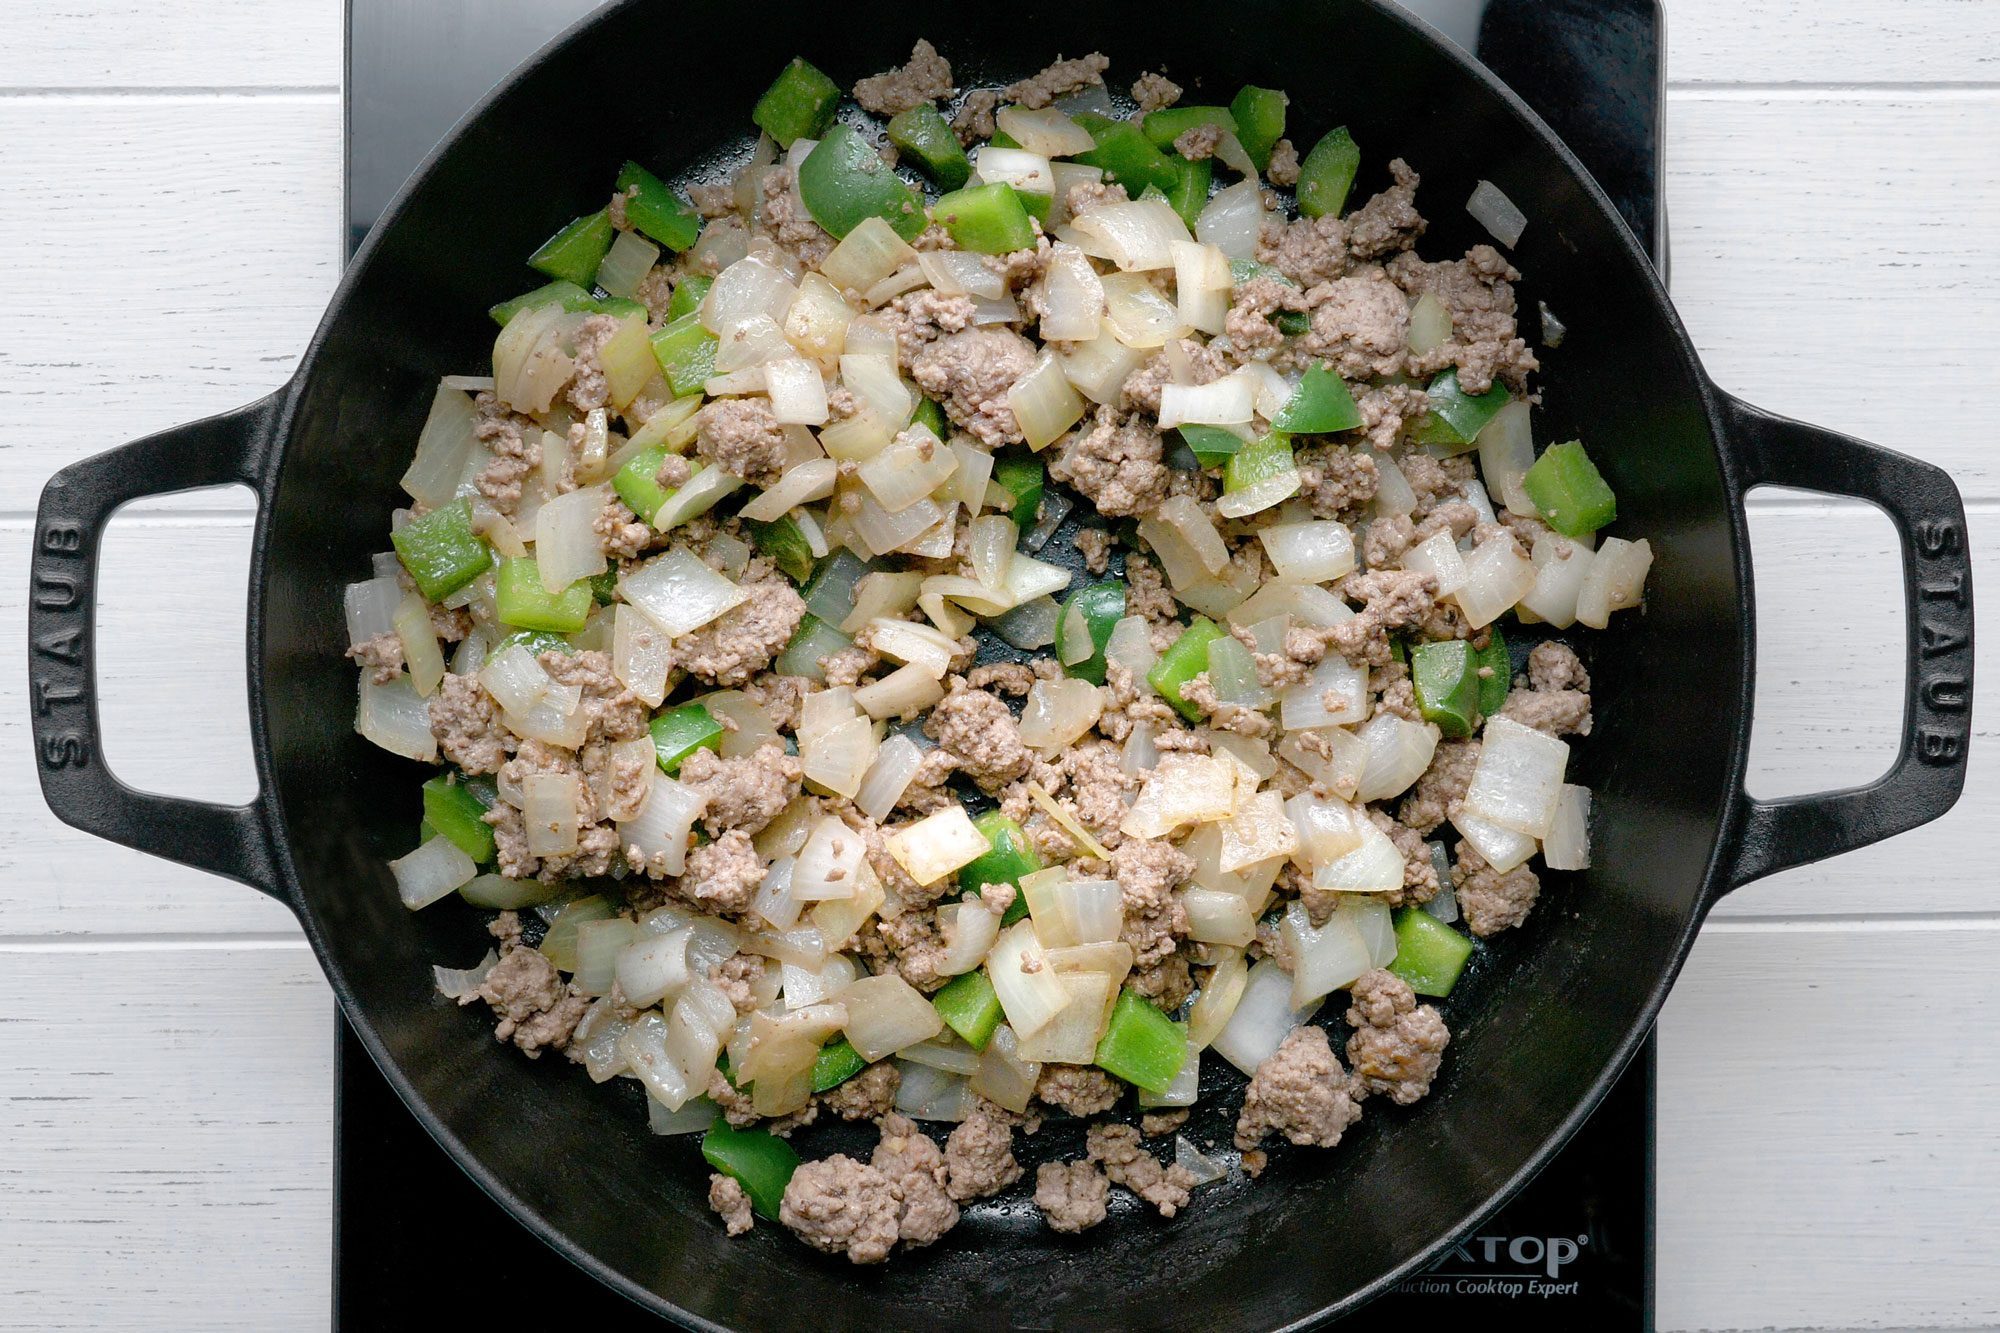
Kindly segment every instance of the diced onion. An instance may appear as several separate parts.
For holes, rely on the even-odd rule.
[[[1352,535],[1345,525],[1335,520],[1316,520],[1300,522],[1272,524],[1258,528],[1258,535],[1279,578],[1294,583],[1318,584],[1344,577],[1356,568],[1355,549]]]
[[[1058,1014],[1069,996],[1046,959],[1031,922],[1023,921],[1002,931],[989,953],[987,963],[989,977],[1015,1034],[1036,1034]],[[1026,970],[1022,964],[1031,959],[1038,965],[1033,971]]]
[[[1565,783],[1548,831],[1542,841],[1542,855],[1550,870],[1576,871],[1588,869],[1590,865],[1588,828],[1591,794],[1588,788]]]
[[[1611,612],[1639,605],[1643,597],[1643,585],[1653,559],[1650,543],[1643,539],[1633,543],[1617,538],[1606,538],[1598,548],[1578,594],[1576,616],[1578,621],[1593,628],[1606,628]]]
[[[1532,558],[1536,571],[1536,580],[1531,590],[1519,600],[1519,607],[1559,629],[1566,629],[1576,622],[1578,603],[1596,554],[1578,541],[1550,532],[1536,536]]]
[[[1252,176],[1218,192],[1203,208],[1196,222],[1196,237],[1205,244],[1215,245],[1231,259],[1254,260],[1266,213],[1261,183]]]
[[[1361,838],[1360,845],[1332,861],[1320,864],[1314,871],[1313,882],[1319,888],[1354,893],[1392,892],[1403,886],[1406,860],[1390,838],[1364,816],[1356,821],[1356,829]]]
[[[638,937],[640,931],[636,922],[620,917],[581,923],[577,933],[577,962],[572,980],[577,990],[584,995],[599,996],[608,994],[614,982],[616,963],[626,947]]]
[[[894,971],[858,979],[842,990],[836,998],[848,1010],[844,1033],[863,1060],[877,1060],[935,1036],[944,1026],[938,1012],[922,994]]]
[[[1300,684],[1287,688],[1280,698],[1280,722],[1286,730],[1315,729],[1358,725],[1367,719],[1370,703],[1367,687],[1368,670],[1351,664],[1338,652],[1329,652]]]
[[[1162,386],[1159,420],[1163,429],[1184,424],[1200,424],[1226,426],[1248,424],[1254,416],[1256,386],[1248,377],[1237,372],[1203,385],[1169,383]]]
[[[1213,1048],[1246,1075],[1253,1075],[1260,1064],[1275,1052],[1289,1032],[1310,1019],[1319,1006],[1316,1001],[1303,1008],[1292,1003],[1293,979],[1273,960],[1266,957],[1250,969],[1239,1000],[1227,1022],[1213,1038]]]
[[[874,651],[891,660],[918,666],[939,679],[947,673],[950,660],[957,652],[957,644],[935,628],[910,621],[876,619],[867,626]]]
[[[1481,752],[1464,800],[1467,810],[1500,826],[1538,839],[1547,835],[1560,798],[1570,749],[1567,743],[1503,716],[1489,719],[1483,730]]]
[[[396,612],[393,624],[402,646],[411,685],[419,695],[427,697],[434,692],[445,673],[445,661],[426,605],[419,595],[412,593],[405,597]]]
[[[1230,564],[1228,547],[1209,516],[1191,496],[1176,495],[1163,502],[1156,511],[1157,517],[1175,530],[1208,574],[1219,574]]]
[[[1105,320],[1114,337],[1129,347],[1151,350],[1183,336],[1192,328],[1176,302],[1158,289],[1141,273],[1113,273],[1101,279],[1105,297]]]
[[[1255,938],[1256,922],[1249,902],[1236,894],[1199,888],[1190,888],[1182,891],[1181,897],[1189,920],[1189,937],[1201,942],[1242,947]]]
[[[393,632],[395,613],[406,595],[400,583],[392,574],[346,585],[344,592],[344,607],[350,647],[357,647],[382,634]]]
[[[1466,203],[1467,211],[1501,244],[1511,248],[1517,245],[1527,225],[1526,215],[1491,181],[1480,180]]]
[[[954,976],[972,971],[980,965],[999,935],[1001,916],[975,900],[942,905],[938,910],[938,919],[946,944],[945,956],[937,968],[941,975]]]
[[[1074,218],[1070,228],[1092,244],[1123,271],[1146,271],[1173,268],[1173,242],[1191,240],[1186,225],[1165,199],[1156,198],[1108,202]]]
[[[1220,871],[1226,874],[1236,873],[1268,860],[1290,856],[1300,848],[1300,834],[1288,816],[1285,801],[1279,791],[1260,791],[1241,802],[1235,815],[1221,825]]]
[[[1298,492],[1302,482],[1294,469],[1281,474],[1268,477],[1240,490],[1223,495],[1215,504],[1217,514],[1227,518],[1242,518],[1278,505]]]
[[[749,255],[720,270],[701,306],[701,324],[723,341],[718,353],[718,369],[726,369],[722,363],[735,333],[761,319],[777,332],[799,292],[785,271],[758,255]]]
[[[1452,330],[1452,318],[1448,308],[1434,293],[1425,291],[1411,309],[1407,342],[1409,350],[1420,355],[1428,355],[1449,341]]]
[[[1234,812],[1236,780],[1234,771],[1226,761],[1182,751],[1163,755],[1120,826],[1120,832],[1133,837],[1164,837],[1183,825],[1227,818]]]
[[[1230,635],[1213,640],[1208,649],[1208,673],[1210,685],[1220,703],[1257,710],[1267,709],[1274,697],[1269,689],[1262,685],[1250,650],[1239,640]]]
[[[699,469],[688,482],[674,492],[651,519],[653,526],[663,532],[706,512],[745,483],[741,479],[717,465],[709,465]]]
[[[636,847],[643,858],[658,858],[661,869],[669,875],[679,875],[685,870],[685,858],[694,823],[706,805],[706,797],[655,770],[649,776],[651,791],[635,819],[618,824],[620,846],[628,848]]]
[[[1499,500],[1512,513],[1523,516],[1535,516],[1538,512],[1522,486],[1522,479],[1534,461],[1529,402],[1516,398],[1504,405],[1477,435],[1481,474],[1489,494]]]
[[[1000,147],[989,144],[978,148],[972,155],[974,175],[978,182],[1007,184],[1023,194],[1053,195],[1054,179],[1048,157],[1025,149]]]
[[[409,910],[418,910],[447,896],[474,878],[478,873],[476,864],[447,837],[436,835],[408,854],[388,863],[402,901]]]
[[[1338,596],[1326,589],[1315,585],[1273,581],[1265,583],[1229,614],[1230,623],[1246,628],[1278,615],[1290,616],[1295,623],[1325,627],[1341,624],[1356,614]]]
[[[1090,134],[1064,111],[1053,106],[1039,109],[1010,105],[1001,107],[995,115],[998,128],[1022,146],[1027,152],[1051,158],[1091,152],[1095,144]]]
[[[619,1063],[636,1075],[649,1094],[649,1100],[675,1113],[696,1095],[688,1078],[668,1049],[669,1021],[656,1013],[644,1013],[618,1036],[616,1055]],[[701,1075],[701,1087],[707,1087],[707,1073]],[[714,1056],[708,1059],[712,1071]]]
[[[856,690],[855,701],[870,717],[878,720],[891,717],[908,718],[918,715],[944,696],[944,688],[939,679],[919,666],[905,665],[877,680]]]
[[[798,294],[785,316],[781,329],[787,340],[804,355],[824,363],[837,357],[844,349],[847,332],[856,314],[837,286],[820,273],[808,273],[800,280]]]
[[[867,919],[881,907],[887,897],[882,884],[871,868],[864,861],[856,894],[850,898],[829,900],[815,904],[810,910],[813,926],[818,929],[829,950],[843,947]]]
[[[1212,946],[1211,954],[1217,959],[1189,1013],[1190,1064],[1194,1063],[1193,1056],[1209,1046],[1229,1021],[1241,999],[1246,985],[1249,964],[1240,949],[1227,946]]]
[[[1364,447],[1356,451],[1376,462],[1378,476],[1376,496],[1370,501],[1370,512],[1373,517],[1397,517],[1409,515],[1416,507],[1416,494],[1401,468],[1391,456],[1374,448]]]
[[[937,1122],[956,1122],[964,1119],[968,1109],[968,1082],[960,1076],[916,1062],[899,1060],[896,1065],[901,1076],[894,1102],[897,1111],[915,1120]]]
[[[498,954],[490,948],[481,960],[471,969],[452,969],[439,966],[433,966],[434,981],[438,992],[445,998],[459,1000],[476,993],[487,975],[498,962]]]
[[[630,300],[634,297],[642,281],[660,255],[660,248],[635,231],[625,231],[617,234],[608,252],[600,263],[595,276],[596,285],[613,296]]]
[[[1121,890],[1115,880],[1072,880],[1064,868],[1057,867],[1023,877],[1020,886],[1039,942],[1048,949],[1117,940],[1121,932],[1123,921]]]
[[[954,802],[891,834],[885,840],[888,852],[919,886],[928,886],[991,851],[987,838],[974,827],[963,806]]]
[[[1147,352],[1123,345],[1106,327],[1093,339],[1064,346],[1056,351],[1065,375],[1076,389],[1094,402],[1114,405],[1119,401],[1124,383],[1147,359]]]
[[[442,383],[436,391],[413,457],[400,483],[408,494],[435,510],[454,500],[459,483],[479,447],[475,431],[476,411],[469,395]]]
[[[783,999],[788,1008],[799,1009],[828,1000],[854,981],[858,974],[856,964],[844,955],[833,955],[817,969],[810,969],[791,963],[784,963],[781,968]]]
[[[687,957],[690,928],[683,927],[661,934],[646,934],[626,945],[616,958],[615,979],[627,1003],[640,1008],[652,1007],[664,998],[679,991],[690,979]]]
[[[494,345],[493,360],[496,399],[519,413],[539,414],[547,411],[559,390],[575,373],[575,361],[564,349],[581,323],[581,317],[565,312],[558,303],[519,311],[500,332]]]
[[[1088,1064],[1092,1062],[1115,996],[1117,983],[1103,972],[1068,972],[1055,975],[1067,998],[1061,1010],[1050,1023],[1021,1040],[1020,1053],[1023,1058],[1046,1062]]]
[[[1454,595],[1467,585],[1469,576],[1466,564],[1450,532],[1446,530],[1439,532],[1405,552],[1402,558],[1403,569],[1432,575],[1437,584],[1436,595],[1442,597]]]
[[[883,218],[867,217],[835,246],[820,265],[821,274],[842,289],[864,291],[915,258],[916,253]]]
[[[1047,755],[1058,754],[1072,745],[1095,725],[1103,710],[1102,696],[1096,687],[1079,678],[1067,677],[1056,680],[1037,680],[1030,688],[1020,722],[1021,739],[1026,745]]]
[[[801,758],[805,777],[827,792],[850,799],[858,794],[861,782],[874,762],[879,747],[869,720],[864,717],[855,717],[813,737],[810,743],[801,742]]]
[[[923,426],[912,426],[894,438],[890,444],[858,466],[857,475],[884,510],[897,515],[935,492],[956,470],[958,457]]]
[[[1293,970],[1290,1002],[1294,1009],[1319,1001],[1332,990],[1348,987],[1374,964],[1369,947],[1352,917],[1336,911],[1321,927],[1313,927],[1304,902],[1294,901],[1286,912],[1281,930],[1289,947]]]
[[[970,1080],[968,1090],[1016,1113],[1024,1113],[1030,1104],[1040,1070],[1040,1063],[1020,1059],[1018,1039],[1009,1025],[1003,1023],[995,1031],[982,1055],[980,1070]]]
[[[671,635],[676,637],[692,632],[748,600],[750,593],[711,569],[685,547],[677,547],[620,578],[619,594]]]
[[[1204,333],[1221,334],[1230,302],[1232,279],[1228,256],[1215,244],[1176,240],[1172,247],[1179,314],[1185,324]]]
[[[1440,733],[1435,725],[1408,720],[1387,712],[1376,714],[1357,734],[1368,747],[1368,758],[1356,792],[1361,801],[1384,800],[1402,793],[1429,767]]]
[[[967,251],[942,250],[920,252],[916,259],[925,277],[937,292],[947,295],[962,295],[998,300],[1008,293],[1005,282],[1000,274],[988,266],[981,255]]]
[[[824,382],[818,367],[802,358],[794,356],[773,359],[763,366],[765,385],[774,419],[780,423],[814,426],[824,424],[828,418],[828,405]]]
[[[1298,833],[1298,847],[1293,859],[1304,869],[1330,864],[1362,846],[1365,839],[1362,829],[1369,822],[1364,815],[1342,800],[1323,800],[1308,792],[1302,792],[1286,801],[1286,811]]]
[[[1523,554],[1510,533],[1498,533],[1479,546],[1464,560],[1465,583],[1454,595],[1471,626],[1476,629],[1490,624],[1533,590],[1537,575],[1532,562]]]
[[[609,497],[608,487],[588,487],[555,497],[543,505],[536,514],[535,554],[544,590],[552,595],[560,593],[578,580],[602,573],[607,565],[601,543],[594,526]]]
[[[402,757],[435,763],[438,751],[430,724],[429,709],[425,699],[417,694],[408,676],[401,673],[386,684],[376,684],[369,669],[361,669],[355,727],[358,733],[375,744]]]
[[[632,606],[620,603],[613,608],[612,671],[621,683],[650,708],[656,708],[664,701],[668,675],[672,665],[671,637]]]
[[[1008,390],[1007,402],[1031,449],[1040,450],[1060,437],[1084,415],[1086,405],[1067,377],[1054,352],[1044,348],[1031,369]]]
[[[702,1133],[712,1127],[721,1114],[719,1106],[705,1097],[697,1097],[687,1102],[678,1110],[669,1110],[655,1098],[649,1097],[647,1103],[649,1132],[657,1135],[672,1136]]]
[[[1142,616],[1128,616],[1120,619],[1114,626],[1105,646],[1106,663],[1117,663],[1132,673],[1136,680],[1143,683],[1159,656],[1152,646],[1148,624]]]
[[[1073,342],[1087,341],[1098,337],[1105,306],[1105,290],[1101,279],[1087,258],[1072,245],[1057,244],[1052,249],[1043,284],[1043,304],[1045,309],[1038,326],[1043,339]]]
[[[964,1077],[970,1076],[978,1071],[981,1063],[980,1054],[950,1034],[941,1034],[937,1037],[902,1049],[897,1055],[900,1060]]]
[[[1524,863],[1537,849],[1536,839],[1528,835],[1504,828],[1462,808],[1451,816],[1451,822],[1495,872],[1504,873]]]
[[[577,775],[569,773],[537,773],[526,776],[521,783],[523,799],[522,814],[525,827],[527,852],[532,856],[567,856],[575,853],[578,845],[578,814],[581,785]]]

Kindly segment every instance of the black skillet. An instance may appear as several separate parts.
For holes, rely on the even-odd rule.
[[[1723,893],[1753,878],[1877,841],[1940,816],[1962,789],[1969,731],[1972,611],[1965,522],[1954,484],[1934,466],[1742,405],[1707,379],[1652,269],[1578,163],[1516,98],[1459,53],[1376,0],[1006,4],[924,8],[881,0],[756,6],[628,0],[583,23],[524,67],[461,125],[390,209],[351,268],[292,383],[260,403],[65,468],[43,492],[30,621],[35,741],[47,801],[75,827],[255,885],[297,912],[355,1029],[413,1112],[480,1183],[558,1251],[650,1309],[693,1326],[776,1330],[964,1327],[1265,1329],[1303,1325],[1345,1311],[1437,1254],[1529,1177],[1590,1111],[1649,1027],[1702,918]],[[1261,1183],[1212,1186],[1175,1222],[1125,1214],[1078,1241],[1052,1236],[1023,1205],[978,1209],[938,1247],[865,1272],[811,1253],[771,1226],[729,1242],[701,1202],[706,1173],[689,1142],[652,1138],[629,1088],[598,1088],[555,1059],[532,1064],[493,1042],[484,1020],[433,995],[429,964],[472,961],[486,944],[473,912],[401,909],[382,863],[411,846],[416,772],[353,735],[354,671],[342,658],[341,585],[366,575],[437,376],[479,368],[491,350],[485,307],[524,286],[523,256],[565,219],[598,206],[627,155],[671,175],[739,153],[751,101],[788,57],[802,52],[843,82],[899,62],[918,35],[934,39],[969,86],[1007,83],[1062,53],[1107,52],[1122,78],[1164,67],[1209,101],[1247,82],[1288,89],[1297,142],[1345,122],[1367,154],[1357,198],[1381,184],[1392,154],[1423,172],[1428,255],[1447,256],[1485,238],[1459,206],[1480,178],[1495,181],[1532,220],[1516,250],[1525,310],[1545,299],[1569,327],[1567,342],[1544,357],[1539,438],[1588,440],[1620,497],[1620,532],[1649,537],[1657,553],[1644,613],[1621,616],[1596,656],[1598,730],[1580,750],[1578,779],[1595,788],[1595,871],[1553,882],[1529,926],[1498,940],[1446,1006],[1454,1038],[1436,1093],[1412,1109],[1376,1108],[1335,1152],[1280,1154]],[[136,496],[240,480],[260,495],[249,608],[251,717],[262,793],[247,807],[222,807],[132,791],[104,768],[91,678],[92,574],[104,522]],[[1777,802],[1751,801],[1742,786],[1752,698],[1752,590],[1742,497],[1762,483],[1801,487],[1877,502],[1901,532],[1908,618],[1905,728],[1896,765],[1868,787]],[[1027,1163],[1076,1152],[1075,1127],[1055,1125],[1027,1144]],[[1204,1108],[1189,1130],[1202,1143],[1226,1137],[1233,1094]],[[525,1255],[493,1259],[533,1281]],[[490,1275],[440,1271],[439,1282],[489,1281]]]

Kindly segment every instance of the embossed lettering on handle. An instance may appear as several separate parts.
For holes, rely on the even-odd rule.
[[[44,521],[39,528],[32,574],[31,601],[44,618],[60,614],[68,622],[56,628],[39,627],[31,640],[30,688],[32,705],[38,717],[58,719],[65,724],[42,730],[38,736],[38,756],[42,764],[53,769],[86,766],[95,758],[90,714],[93,673],[90,651],[91,626],[85,607],[93,571],[84,557],[85,547],[82,526],[65,520]]]

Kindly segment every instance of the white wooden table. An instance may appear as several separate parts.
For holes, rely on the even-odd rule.
[[[38,488],[56,466],[147,432],[250,400],[288,376],[338,277],[340,247],[340,8],[336,0],[47,0],[0,5],[0,641],[0,922],[0,1329],[317,1329],[329,1324],[332,1000],[289,915],[255,893],[71,833],[46,813],[34,781],[20,656],[28,535]],[[1658,1317],[1663,1330],[2000,1326],[1999,885],[1985,850],[2000,788],[1993,748],[2000,653],[1987,638],[1972,784],[1953,816],[1883,846],[1756,885],[1725,902],[1705,932],[1661,1022]],[[1668,151],[1675,285],[1681,310],[1718,380],[1751,399],[1938,461],[1966,488],[1983,587],[2000,590],[1993,402],[2000,379],[2000,5],[1990,0],[1671,0]],[[223,490],[133,506],[107,545],[99,666],[110,762],[137,785],[219,800],[251,796],[240,617],[252,519],[247,495]],[[1885,768],[1896,742],[1902,655],[1893,532],[1868,506],[1767,491],[1752,499],[1762,641],[1754,793],[1774,795],[1863,781]]]

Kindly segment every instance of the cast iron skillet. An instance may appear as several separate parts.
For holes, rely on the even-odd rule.
[[[417,1117],[480,1183],[558,1251],[653,1311],[693,1326],[829,1330],[924,1326],[1263,1329],[1300,1326],[1349,1309],[1438,1253],[1529,1178],[1593,1107],[1649,1027],[1705,911],[1737,884],[1912,829],[1949,809],[1964,781],[1973,617],[1963,509],[1949,477],[1930,465],[1737,403],[1705,377],[1653,271],[1581,167],[1515,97],[1425,29],[1374,0],[1103,3],[1092,0],[922,7],[886,0],[762,4],[753,15],[700,0],[629,0],[583,23],[520,70],[433,155],[354,261],[293,382],[263,402],[70,466],[41,498],[30,624],[35,736],[45,797],[67,823],[250,884],[296,911],[359,1035]],[[1596,659],[1598,732],[1580,750],[1579,779],[1596,789],[1595,871],[1551,884],[1528,926],[1501,939],[1447,1006],[1454,1039],[1435,1094],[1407,1112],[1378,1105],[1333,1153],[1282,1154],[1260,1184],[1212,1187],[1174,1223],[1128,1214],[1075,1242],[1055,1237],[1025,1208],[978,1210],[937,1247],[866,1272],[813,1254],[773,1226],[729,1242],[701,1202],[706,1173],[688,1141],[652,1139],[628,1087],[595,1087],[558,1059],[530,1063],[492,1040],[484,1018],[432,994],[431,962],[470,963],[486,944],[473,912],[401,909],[382,863],[411,845],[417,772],[353,735],[354,670],[343,658],[342,584],[366,575],[437,376],[482,365],[493,334],[481,311],[529,281],[521,259],[562,221],[599,205],[628,154],[671,175],[740,140],[752,99],[788,57],[802,52],[844,83],[899,61],[920,34],[938,42],[968,86],[1008,82],[1063,52],[1106,51],[1122,78],[1163,67],[1211,101],[1247,82],[1289,89],[1296,142],[1348,123],[1368,158],[1357,199],[1381,185],[1392,154],[1419,168],[1434,258],[1484,239],[1459,206],[1479,178],[1494,180],[1532,219],[1518,251],[1524,310],[1545,299],[1570,328],[1565,346],[1545,356],[1540,438],[1586,438],[1620,496],[1620,532],[1649,537],[1657,553],[1644,613],[1621,616]],[[94,564],[105,519],[134,496],[243,481],[260,495],[249,605],[251,715],[261,794],[240,808],[132,791],[103,766],[90,664]],[[1867,787],[1778,802],[1751,801],[1741,786],[1752,701],[1752,592],[1741,500],[1764,483],[1871,499],[1901,532],[1908,614],[1907,704],[1901,751],[1890,773]],[[1076,1126],[1053,1125],[1026,1146],[1027,1162],[1077,1153]],[[1226,1137],[1233,1094],[1192,1126],[1201,1142]]]

